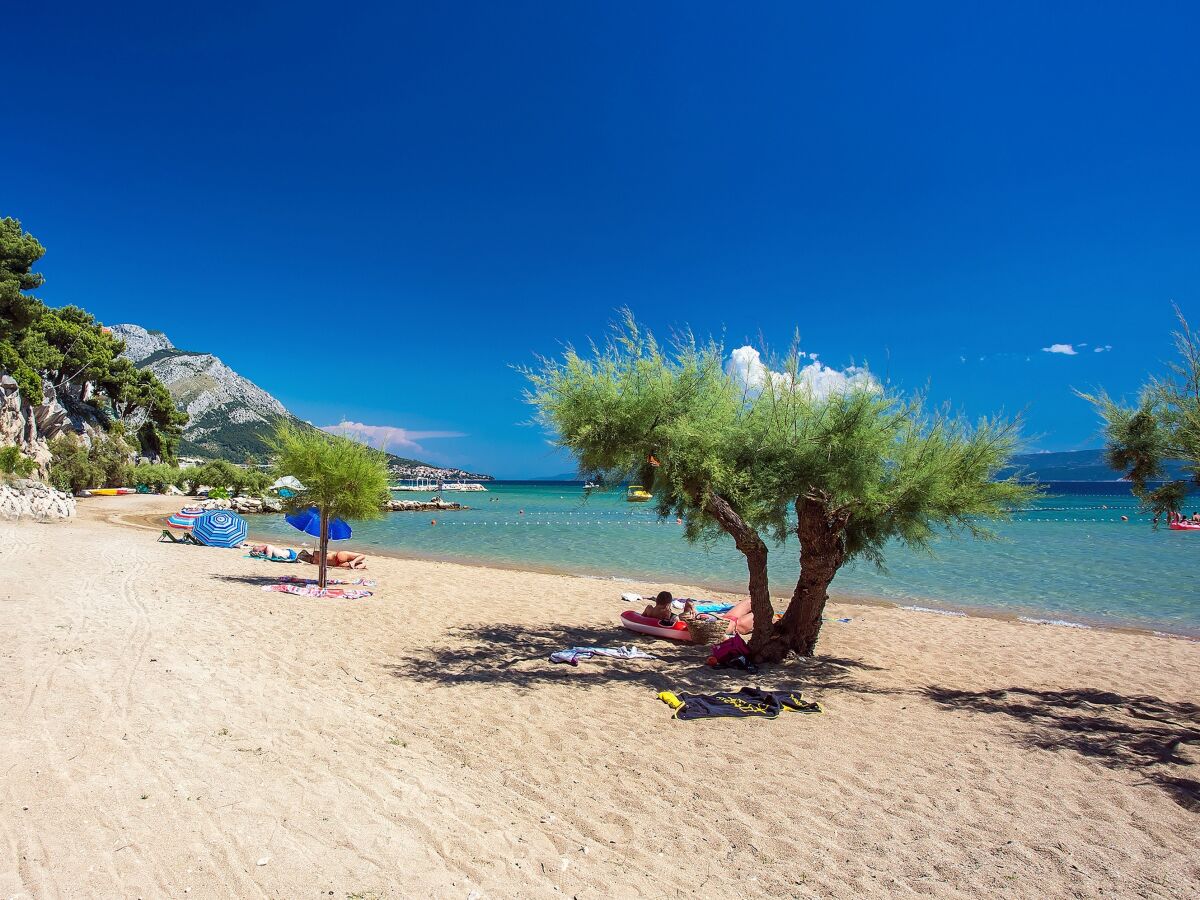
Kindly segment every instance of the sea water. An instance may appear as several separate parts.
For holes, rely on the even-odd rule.
[[[1200,532],[1155,531],[1131,495],[1079,494],[1104,488],[1061,486],[994,527],[996,541],[939,538],[929,554],[894,545],[888,548],[884,572],[860,560],[841,569],[830,590],[834,596],[875,598],[932,611],[992,611],[1059,623],[1129,626],[1200,637]],[[620,490],[585,492],[578,483],[489,483],[487,492],[445,494],[473,508],[460,511],[388,513],[382,520],[354,524],[354,537],[344,545],[369,552],[372,548],[416,557],[533,568],[633,581],[619,589],[649,593],[662,581],[744,593],[747,579],[744,559],[727,537],[706,545],[689,545],[675,519],[658,520],[653,504],[628,503]],[[795,539],[769,549],[772,593],[790,597],[800,567]],[[316,542],[290,528],[280,516],[254,517],[253,530],[293,544]],[[400,499],[426,499],[422,494],[404,493]]]

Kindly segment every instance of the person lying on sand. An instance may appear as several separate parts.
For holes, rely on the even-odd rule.
[[[268,544],[244,544],[244,548],[249,549],[251,556],[272,560],[292,562],[298,560],[298,552],[292,548],[283,548]]]
[[[730,621],[731,625],[730,629],[731,633],[745,635],[753,632],[753,614],[751,610],[751,601],[747,599],[736,604],[730,609],[721,615]]]
[[[326,558],[327,565],[331,567],[338,567],[354,569],[366,569],[366,554],[345,550],[336,551],[328,551]],[[298,559],[319,566],[319,554],[312,551],[304,550],[299,552]]]

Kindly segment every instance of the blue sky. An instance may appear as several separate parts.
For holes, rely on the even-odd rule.
[[[921,388],[971,415],[1023,411],[1038,449],[1098,446],[1094,415],[1071,391],[1099,384],[1126,393],[1170,355],[1171,302],[1200,321],[1200,141],[1198,8],[1188,4],[919,4],[515,3],[310,5],[248,2],[234,5],[26,4],[5,13],[10,101],[0,156],[0,214],[16,216],[48,246],[41,295],[50,304],[79,303],[107,322],[131,321],[166,331],[179,347],[212,351],[317,425],[347,420],[424,435],[394,451],[511,477],[564,471],[527,418],[514,365],[601,332],[623,304],[660,332],[678,324],[783,347],[798,327],[804,347],[832,366],[862,361],[903,388]]]

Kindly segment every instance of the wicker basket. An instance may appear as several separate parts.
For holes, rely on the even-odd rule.
[[[692,641],[697,644],[706,645],[712,644],[725,636],[730,622],[723,618],[718,618],[707,616],[698,616],[687,620],[687,626]]]

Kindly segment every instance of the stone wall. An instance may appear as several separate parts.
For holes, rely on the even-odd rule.
[[[0,483],[0,519],[66,519],[76,515],[76,499],[69,494],[58,491],[40,482],[21,479],[15,479],[6,483]]]

